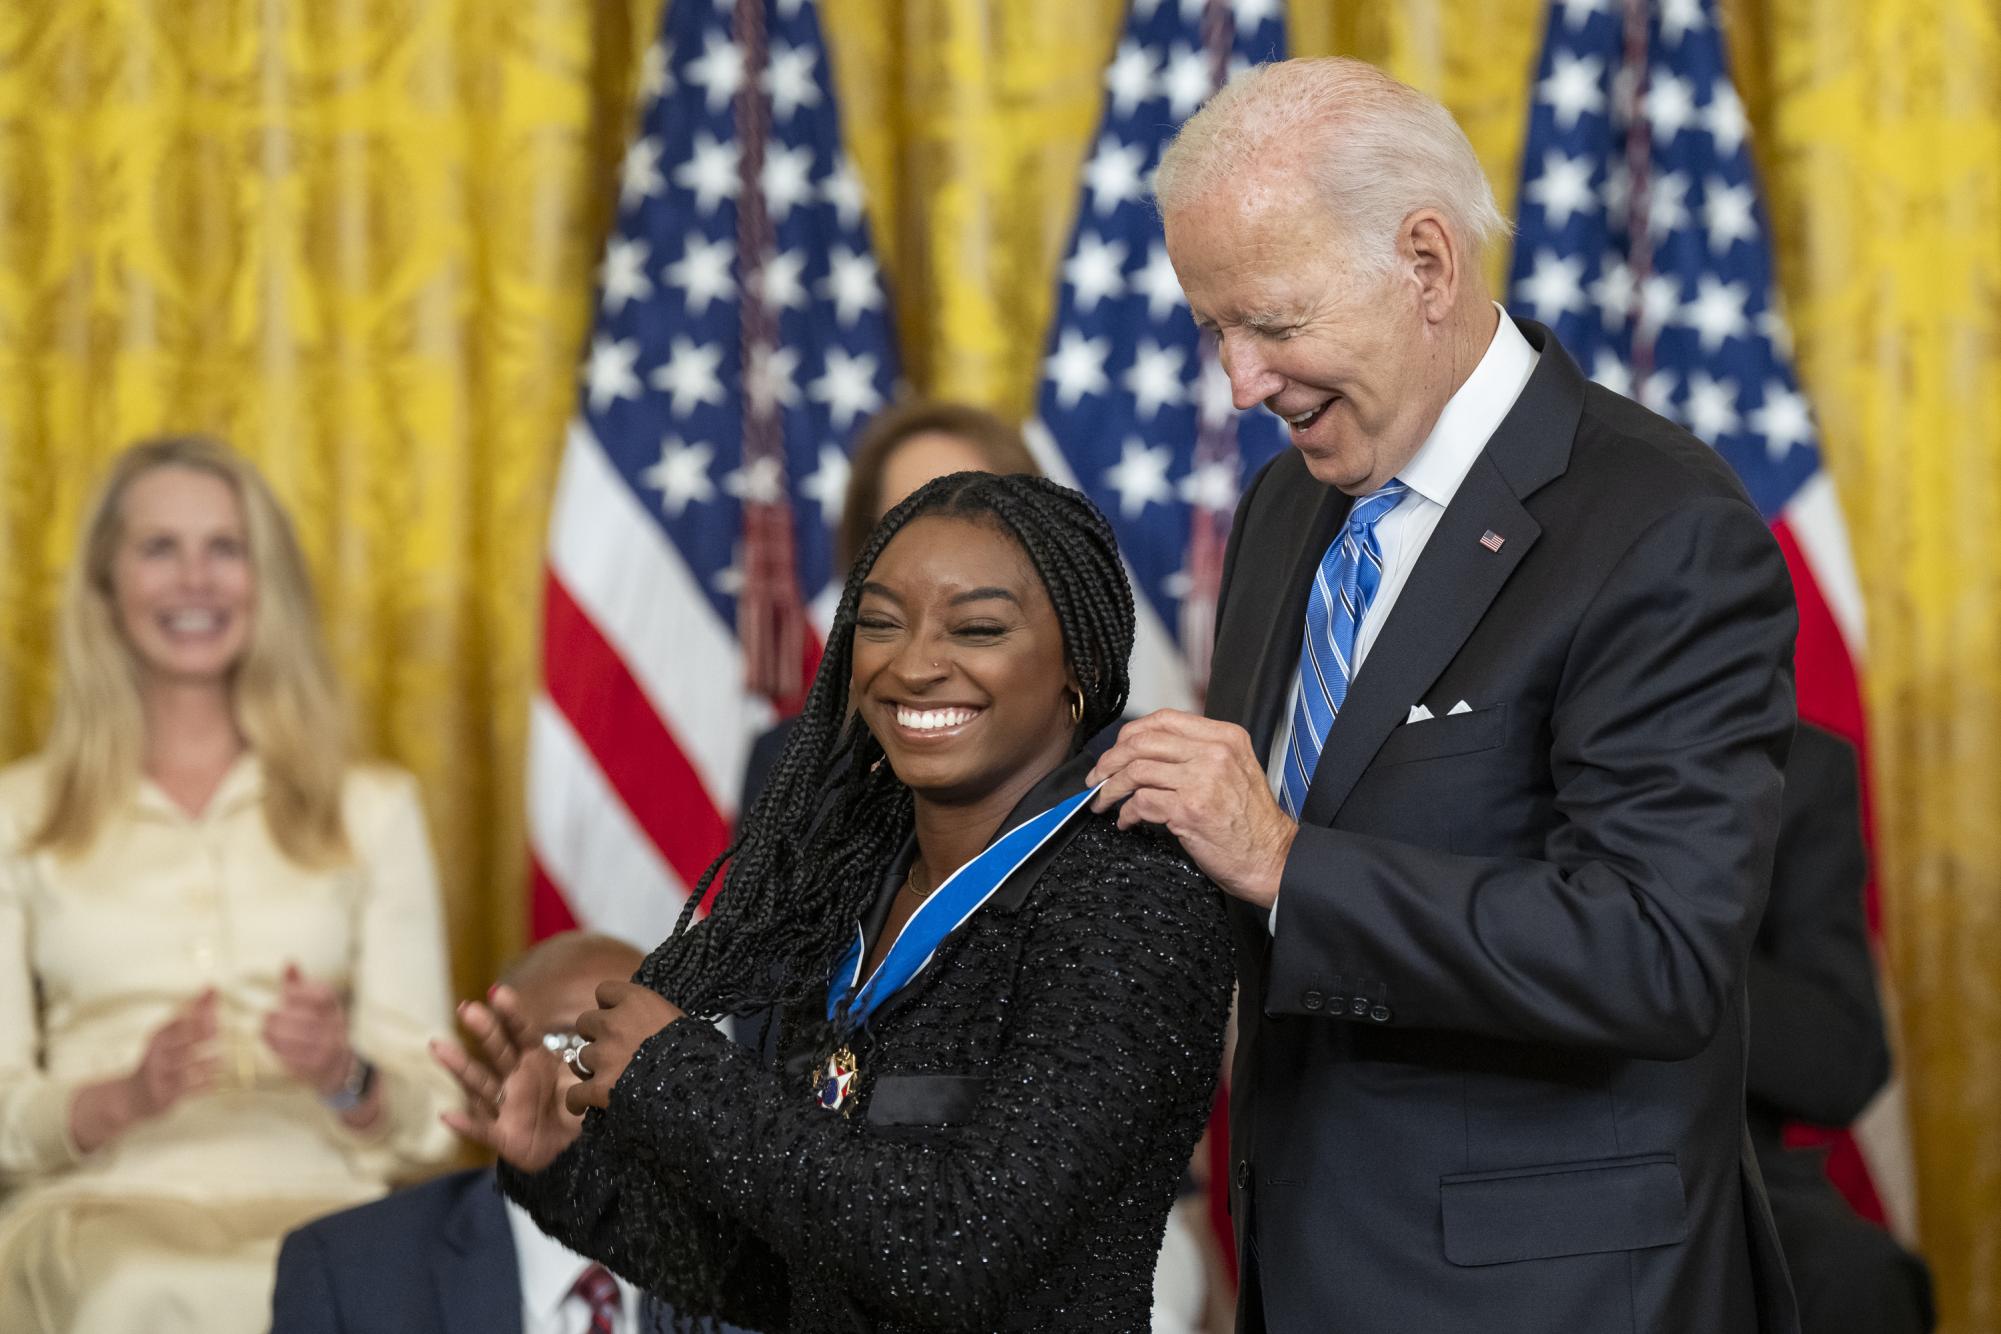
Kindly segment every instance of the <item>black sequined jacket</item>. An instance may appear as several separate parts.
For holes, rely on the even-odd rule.
[[[550,1234],[673,1304],[682,1317],[713,1315],[757,1331],[1147,1331],[1155,1260],[1180,1176],[1208,1115],[1233,977],[1220,895],[1170,839],[1085,812],[985,904],[902,993],[878,1010],[855,1048],[861,1066],[850,1113],[823,1110],[809,1091],[810,1069],[828,1053],[806,1045],[825,1015],[804,1007],[781,1017],[763,1058],[703,1022],[679,1021],[643,1043],[613,1089],[608,1110],[589,1114],[579,1141],[540,1174],[501,1171],[503,1185]],[[1008,828],[1081,785],[1077,763],[1056,771],[1004,824]],[[658,987],[650,959],[638,979]],[[904,868],[884,868],[889,890]]]

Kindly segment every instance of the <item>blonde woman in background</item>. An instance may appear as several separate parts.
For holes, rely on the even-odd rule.
[[[292,1226],[382,1193],[391,1175],[444,1159],[452,1147],[437,1118],[452,1097],[423,1044],[450,1023],[440,906],[418,795],[407,774],[350,763],[338,690],[321,642],[308,577],[289,522],[256,470],[221,443],[185,436],[140,444],[121,454],[89,515],[61,605],[58,698],[45,749],[0,773],[0,1190],[0,1328],[102,1334],[218,1334],[265,1329],[276,1243]]]

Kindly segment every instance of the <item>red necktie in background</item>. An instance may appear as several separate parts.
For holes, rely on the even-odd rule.
[[[570,1296],[580,1299],[588,1306],[591,1315],[590,1334],[615,1334],[616,1322],[620,1309],[620,1292],[615,1278],[601,1264],[593,1264],[584,1269],[570,1291]]]

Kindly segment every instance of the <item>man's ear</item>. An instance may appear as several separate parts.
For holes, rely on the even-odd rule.
[[[1420,309],[1427,321],[1434,324],[1443,322],[1455,307],[1459,286],[1463,280],[1461,247],[1445,218],[1435,209],[1419,209],[1405,219],[1397,241],[1400,254],[1417,285]]]

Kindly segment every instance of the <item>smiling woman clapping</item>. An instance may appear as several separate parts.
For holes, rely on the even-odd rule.
[[[380,1194],[391,1172],[440,1159],[452,1145],[434,1121],[451,1088],[425,1058],[423,1040],[448,1014],[440,909],[416,788],[405,774],[348,762],[336,685],[322,650],[304,565],[284,513],[251,465],[220,443],[184,436],[140,444],[121,454],[86,521],[61,608],[56,716],[43,752],[0,773],[0,1192],[0,1323],[6,1330],[141,1334],[217,1334],[265,1329],[277,1240],[315,1215]]]
[[[1080,747],[1123,709],[1134,623],[1131,596],[1108,524],[1082,495],[1038,478],[960,473],[929,483],[888,515],[853,565],[805,711],[763,796],[694,899],[729,867],[708,919],[683,922],[629,983],[607,984],[577,1029],[588,1040],[568,1073],[533,1039],[506,989],[463,1011],[480,1059],[445,1050],[470,1099],[454,1124],[504,1157],[503,1182],[554,1236],[639,1281],[688,1317],[720,1315],[749,1328],[836,1330],[1145,1330],[1162,1230],[1216,1079],[1231,974],[1219,896],[1171,841],[1087,810]],[[698,1018],[744,1015],[762,1050],[739,1048]]]

